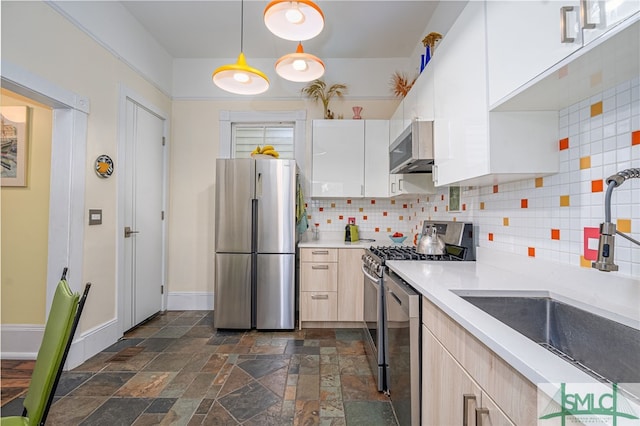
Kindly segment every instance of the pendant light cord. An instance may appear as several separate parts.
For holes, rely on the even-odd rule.
[[[241,0],[241,53],[243,53],[243,38],[244,30],[243,32],[244,16],[244,0]]]

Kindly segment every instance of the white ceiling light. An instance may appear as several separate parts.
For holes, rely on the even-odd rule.
[[[224,65],[216,69],[212,76],[213,82],[220,88],[231,93],[247,95],[255,95],[265,92],[269,87],[269,80],[267,76],[259,70],[248,65],[243,50],[243,0],[241,6],[241,50],[236,63]]]
[[[311,54],[305,53],[301,43],[299,43],[296,52],[285,55],[276,62],[275,67],[277,74],[285,79],[296,82],[306,82],[315,80],[321,77],[325,71],[325,66],[322,60]]]
[[[267,6],[264,11],[264,22],[268,29],[274,34],[284,39],[294,41],[302,41],[310,39],[318,35],[322,30],[324,26],[324,16],[321,9],[311,0],[300,0],[296,1],[286,0],[273,0]]]

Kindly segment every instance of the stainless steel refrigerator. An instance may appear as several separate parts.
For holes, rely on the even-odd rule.
[[[215,267],[214,326],[218,328],[237,329],[295,329],[295,259],[296,237],[295,219],[296,197],[296,164],[294,160],[260,159],[216,159]]]

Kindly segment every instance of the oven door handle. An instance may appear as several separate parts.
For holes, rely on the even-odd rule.
[[[380,278],[372,275],[366,271],[364,265],[361,265],[361,269],[364,275],[370,280],[379,285],[380,283]]]

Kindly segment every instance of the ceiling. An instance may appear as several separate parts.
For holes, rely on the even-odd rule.
[[[417,1],[315,0],[325,14],[325,29],[316,38],[303,42],[305,51],[323,58],[409,58],[425,35],[425,28],[439,2],[435,1]],[[174,1],[127,1],[120,2],[173,58],[236,58],[240,51],[241,35],[240,27],[242,2],[238,0]],[[244,53],[249,58],[277,58],[295,50],[297,43],[280,39],[268,31],[261,17],[269,0],[244,0]]]

